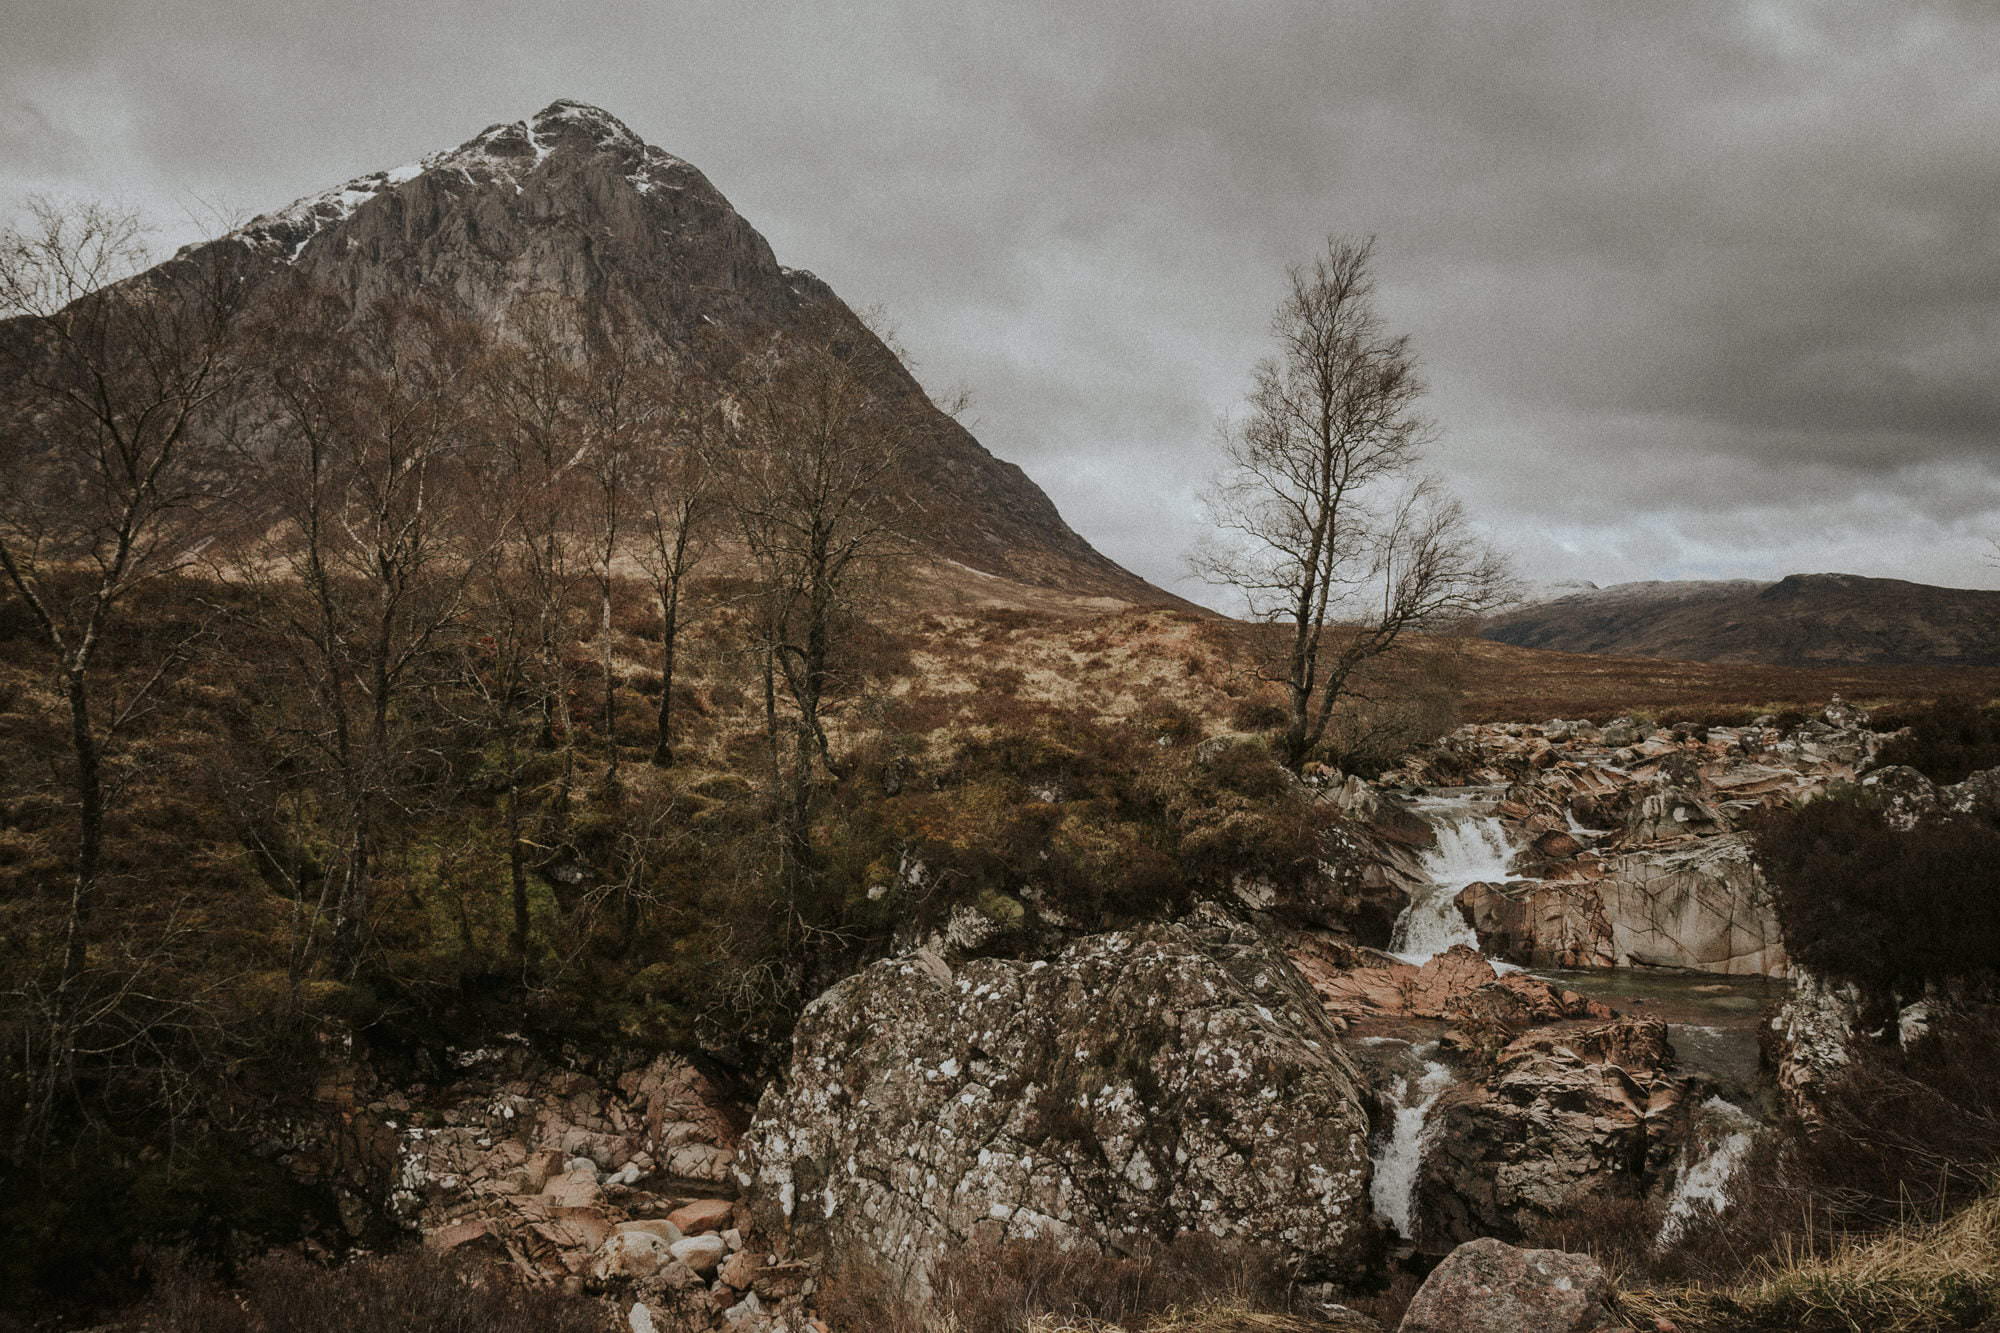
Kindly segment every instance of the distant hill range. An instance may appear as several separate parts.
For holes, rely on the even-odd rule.
[[[1540,590],[1532,599],[1489,618],[1481,632],[1486,638],[1511,645],[1576,653],[1789,666],[2000,666],[2000,591],[1967,590],[1844,574],[1796,574],[1775,582],[1729,581],[1638,582],[1605,587],[1557,585]]]

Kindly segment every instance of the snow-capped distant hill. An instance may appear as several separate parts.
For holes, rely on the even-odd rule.
[[[1800,574],[1771,583],[1748,580],[1641,582],[1589,589],[1514,606],[1488,619],[1483,636],[1507,644],[1569,652],[1798,666],[1841,665],[2000,666],[2000,592],[1959,589],[1843,574]]]

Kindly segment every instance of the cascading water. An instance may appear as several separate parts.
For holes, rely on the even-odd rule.
[[[1499,817],[1478,812],[1468,801],[1456,800],[1436,806],[1435,845],[1422,856],[1419,866],[1428,884],[1417,891],[1395,925],[1390,951],[1406,961],[1420,964],[1458,944],[1478,949],[1478,937],[1457,908],[1457,895],[1471,883],[1506,881],[1516,851]]]
[[[1655,1243],[1661,1246],[1671,1245],[1694,1217],[1698,1206],[1720,1214],[1728,1204],[1728,1186],[1753,1144],[1758,1122],[1742,1109],[1719,1097],[1711,1097],[1701,1108],[1710,1123],[1713,1137],[1706,1154],[1682,1167]]]
[[[1428,1057],[1438,1049],[1435,1043],[1411,1049],[1408,1055],[1421,1066],[1398,1077],[1387,1099],[1394,1108],[1389,1134],[1375,1160],[1370,1196],[1376,1213],[1406,1239],[1411,1236],[1416,1188],[1421,1160],[1423,1128],[1429,1112],[1440,1095],[1455,1081],[1449,1068]]]

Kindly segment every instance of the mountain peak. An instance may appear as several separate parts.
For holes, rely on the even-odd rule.
[[[505,179],[519,191],[525,178],[557,154],[613,152],[622,157],[621,171],[642,194],[656,187],[655,172],[681,164],[680,160],[644,142],[619,119],[597,106],[573,99],[557,99],[528,119],[492,125],[458,147],[429,155],[415,163],[359,176],[331,189],[299,199],[281,209],[255,217],[230,235],[253,248],[271,253],[289,263],[297,260],[314,238],[347,220],[356,210],[419,179],[445,170],[460,173],[472,185]]]
[[[519,333],[527,298],[558,322],[559,335],[573,351],[607,339],[728,395],[750,375],[749,355],[775,338],[810,337],[838,345],[840,357],[884,386],[868,420],[913,433],[910,461],[892,483],[924,517],[936,555],[970,570],[1069,595],[1158,603],[1173,600],[1107,560],[1064,523],[1048,497],[1017,468],[997,460],[925,397],[919,385],[831,289],[802,271],[781,266],[769,244],[696,167],[647,143],[603,108],[563,98],[520,120],[491,125],[462,143],[402,167],[364,175],[255,219],[218,245],[217,259],[239,262],[282,295],[305,290],[355,308],[408,293],[499,337]]]
[[[620,120],[600,107],[573,99],[557,99],[530,119],[538,136],[554,136],[581,133],[589,136],[597,143],[616,142],[631,146],[644,147],[644,142]]]

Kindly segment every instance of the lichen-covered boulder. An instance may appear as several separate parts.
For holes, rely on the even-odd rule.
[[[1398,1333],[1595,1333],[1619,1326],[1610,1280],[1601,1265],[1587,1256],[1551,1250],[1520,1250],[1489,1237],[1459,1245],[1428,1277],[1405,1314]]]
[[[837,985],[809,1005],[798,1026],[789,1072],[765,1093],[742,1146],[740,1179],[767,1230],[789,1232],[795,1244],[864,1254],[916,1285],[944,1249],[973,1240],[1054,1237],[1066,1244],[1101,1245],[1138,1234],[1208,1233],[1267,1245],[1292,1259],[1303,1276],[1349,1273],[1369,1235],[1367,1121],[1360,1081],[1314,998],[1284,957],[1253,929],[1207,907],[1184,922],[1083,938],[1049,961],[978,960],[951,967],[930,953],[881,962]]]

